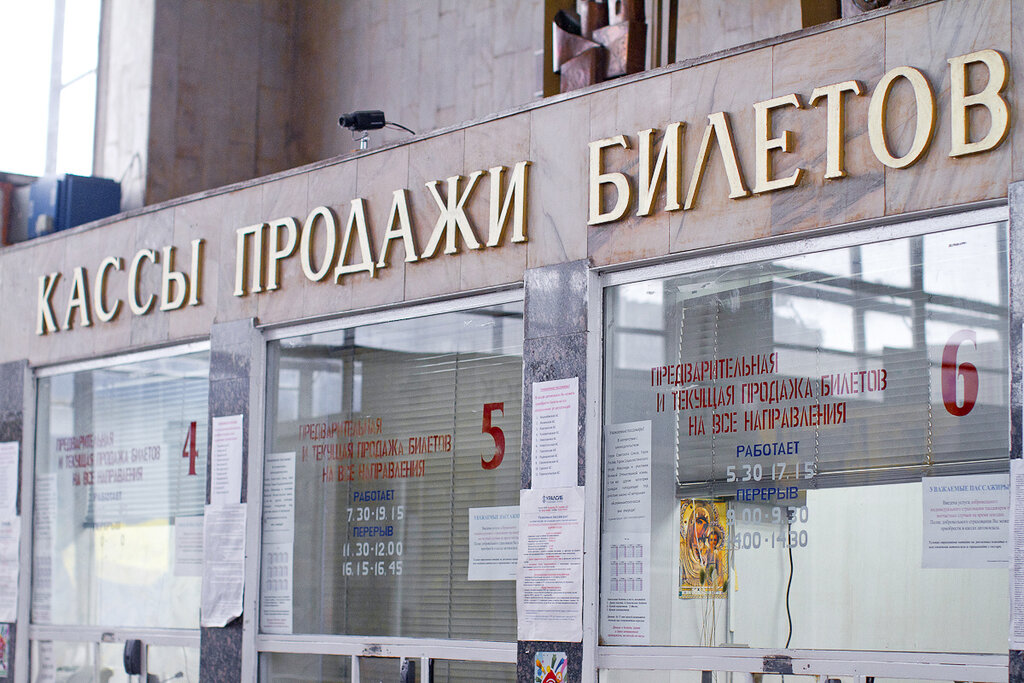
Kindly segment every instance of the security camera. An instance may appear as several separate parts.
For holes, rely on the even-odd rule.
[[[386,124],[386,120],[384,112],[379,110],[363,110],[341,115],[339,119],[339,125],[354,131],[363,131],[379,129],[383,128]]]

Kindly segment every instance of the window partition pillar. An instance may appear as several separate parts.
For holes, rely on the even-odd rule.
[[[533,388],[535,383],[574,378],[578,380],[577,453],[577,486],[585,486],[585,473],[588,301],[588,262],[580,261],[528,270],[525,276],[524,340],[523,355],[523,416],[521,488],[525,490],[536,487],[532,478]],[[564,653],[567,661],[566,683],[576,683],[581,680],[583,649],[582,642],[518,640],[517,679],[520,683],[534,681],[536,652]],[[593,596],[584,595],[584,614],[586,601]],[[600,482],[588,482],[598,486]]]
[[[1022,454],[1022,408],[1024,404],[1024,288],[1024,181],[1009,185],[1009,228],[1008,232],[1010,351],[1010,435],[1011,499],[1019,500],[1024,493],[1016,489],[1013,473],[1020,465]],[[1024,596],[1024,560],[1018,550],[1024,543],[1017,531],[1024,522],[1024,509],[1011,503],[1010,538],[1010,579],[1011,585],[1009,674],[1008,679],[1010,683],[1024,683],[1024,650],[1014,649],[1013,644],[1019,639],[1015,631],[1020,630],[1018,626],[1024,619],[1020,602]]]
[[[0,364],[0,443],[14,442],[19,445],[18,471],[19,475],[17,500],[15,509],[21,528],[19,555],[20,568],[17,595],[17,607],[18,623],[0,623],[8,629],[5,655],[7,668],[7,676],[0,676],[2,682],[28,680],[28,653],[29,643],[27,633],[18,634],[18,624],[27,625],[29,612],[29,596],[30,578],[28,570],[31,546],[30,542],[31,526],[30,514],[31,478],[26,473],[31,472],[31,459],[26,457],[25,440],[26,427],[25,423],[26,407],[30,401],[27,361],[14,361]],[[8,511],[0,511],[0,515],[7,515]]]
[[[249,445],[260,442],[254,436],[254,421],[261,424],[262,386],[260,381],[264,372],[264,344],[252,318],[232,322],[213,324],[210,335],[209,405],[210,419],[206,503],[211,503],[211,488],[214,477],[210,469],[214,451],[213,442],[216,418],[242,415],[242,443],[240,503],[247,505],[246,528],[258,528],[259,515],[258,504],[259,496],[248,496],[248,482],[259,481],[259,472],[249,472],[250,461],[258,469],[261,462],[259,457],[250,458]],[[245,646],[254,639],[245,637],[256,627],[255,590],[244,591],[243,615],[220,627],[202,627],[200,645],[200,680],[211,683],[236,683],[241,680],[254,680],[255,649]],[[246,531],[246,554],[255,553],[257,548]],[[211,554],[204,552],[207,562]]]

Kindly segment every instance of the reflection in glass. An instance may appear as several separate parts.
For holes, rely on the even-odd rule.
[[[1006,477],[1008,450],[1008,347],[1006,226],[994,224],[765,262],[759,262],[608,288],[605,307],[604,504],[602,555],[602,641],[607,644],[690,645],[985,652],[1004,651],[1008,618],[1006,560],[991,560],[947,523],[944,539],[962,549],[939,562],[962,562],[957,568],[939,568],[922,531],[949,511],[924,512],[923,490],[941,476],[964,486]],[[660,326],[645,325],[646,344],[634,343],[635,323],[627,318],[626,295],[659,290]],[[686,513],[696,507],[706,511],[704,518]]]
[[[260,658],[260,671],[259,680],[263,683],[350,683],[352,679],[351,670],[351,656],[328,656],[300,654],[272,653],[261,653]],[[387,680],[397,680],[397,675]]]
[[[38,383],[32,613],[34,623],[198,628],[203,504],[205,500],[209,354],[204,352],[41,378]]]
[[[470,554],[487,548],[514,560],[513,535],[519,494],[522,384],[522,304],[516,303],[288,338],[269,346],[267,444],[264,481],[263,553],[261,587],[261,629],[268,633],[317,633],[499,640],[515,640],[514,582],[507,567],[471,565],[484,573],[471,577]],[[482,536],[470,539],[470,511],[484,509],[491,516]]]
[[[56,683],[126,683],[138,677],[130,677],[124,672],[124,643],[71,642],[65,641],[43,641],[33,640],[31,644],[31,680],[37,682],[52,681]],[[148,681],[153,682],[180,681],[184,683],[199,683],[199,648],[157,646],[149,645],[147,649],[147,661]]]

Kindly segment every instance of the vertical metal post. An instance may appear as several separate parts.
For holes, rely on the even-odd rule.
[[[53,35],[51,57],[50,84],[47,129],[47,141],[46,150],[45,173],[50,174],[56,173],[60,103],[60,99],[63,83],[62,76],[64,30],[65,0],[54,0],[53,19]]]

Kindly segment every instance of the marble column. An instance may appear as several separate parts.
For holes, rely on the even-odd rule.
[[[1022,406],[1024,402],[1024,387],[1021,382],[1024,375],[1024,276],[1024,181],[1009,185],[1009,240],[1008,244],[1009,274],[1010,370],[1010,462],[1022,458]],[[1011,561],[1010,565],[1011,597],[1015,593],[1012,586],[1017,572],[1024,572],[1024,567],[1018,566],[1015,549],[1024,543],[1024,539],[1014,537],[1014,530],[1023,522],[1017,519],[1023,512],[1017,508],[1010,520],[1011,537],[1010,541]],[[1009,653],[1009,683],[1024,683],[1024,651],[1011,649]],[[1011,629],[1014,621],[1024,618],[1024,614],[1020,614],[1021,607],[1011,600],[1010,611]],[[1010,496],[1019,495],[1011,488]],[[1014,638],[1011,631],[1010,636],[1011,643]]]
[[[521,470],[521,488],[531,488],[532,386],[536,382],[577,377],[579,382],[578,445],[577,485],[585,485],[585,430],[588,262],[582,260],[573,262],[528,270],[525,275],[525,291],[523,367],[523,424]],[[583,649],[581,642],[518,641],[517,680],[521,683],[534,682],[534,656],[536,652],[564,652],[569,663],[565,683],[578,683],[581,679]]]
[[[247,503],[250,424],[254,416],[250,412],[250,405],[261,405],[254,397],[260,389],[255,378],[262,375],[263,344],[253,319],[213,324],[210,335],[209,414],[211,427],[208,431],[211,439],[213,418],[243,415],[243,441],[240,503]],[[243,634],[244,614],[220,628],[201,627],[200,656],[200,679],[206,683],[237,683],[242,678]],[[207,458],[207,504],[210,499],[210,458]]]
[[[16,513],[22,517],[22,546],[27,542],[24,520],[24,512],[25,502],[20,493],[23,482],[21,481],[22,467],[25,458],[24,447],[24,417],[28,368],[26,361],[15,361],[0,364],[0,442],[19,442],[18,485],[19,495],[16,504]],[[0,681],[13,681],[19,666],[28,666],[28,642],[27,637],[19,641],[16,623],[6,623],[9,630],[6,646],[7,670],[6,676],[0,676]],[[26,607],[29,596],[25,589],[29,585],[25,578],[28,569],[22,565],[18,599],[19,614],[27,615]]]

